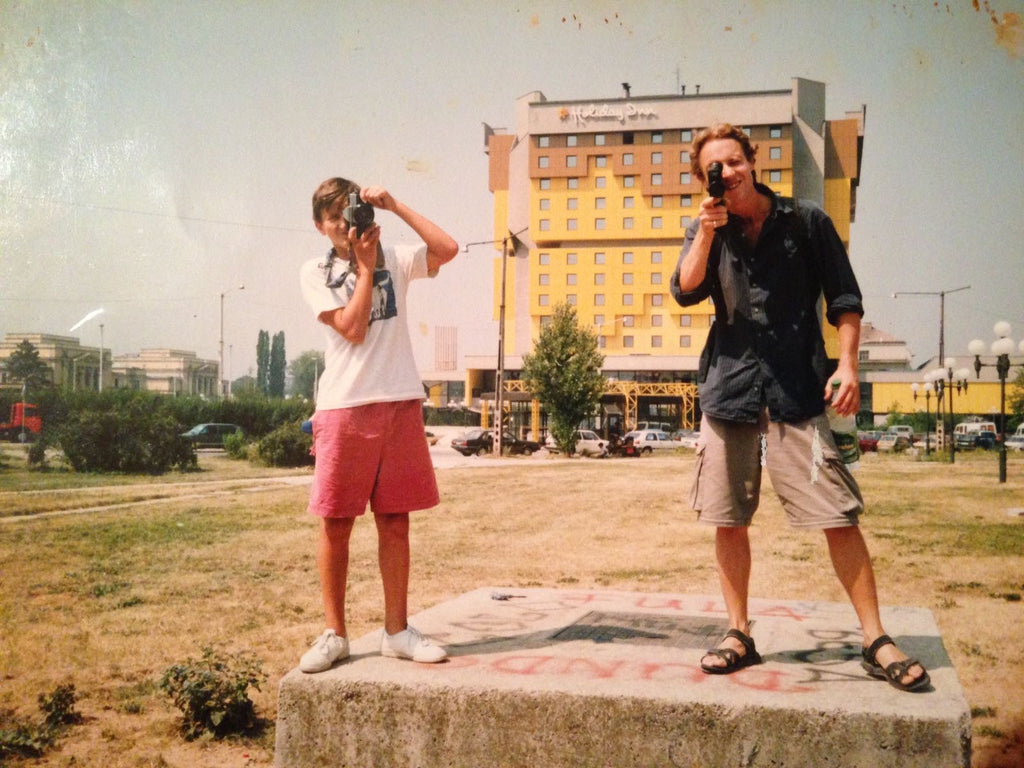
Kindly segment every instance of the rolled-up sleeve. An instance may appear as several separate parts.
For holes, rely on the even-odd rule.
[[[811,215],[811,226],[815,233],[820,250],[818,256],[821,260],[818,271],[826,304],[826,318],[834,327],[841,315],[853,312],[862,317],[864,313],[862,295],[846,250],[830,218],[821,209],[813,208]]]

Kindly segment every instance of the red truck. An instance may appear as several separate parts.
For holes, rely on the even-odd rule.
[[[38,415],[37,406],[30,403],[17,402],[11,405],[9,422],[0,423],[0,439],[5,439],[11,441],[21,441],[23,433],[26,439],[34,438],[41,432],[42,422]]]

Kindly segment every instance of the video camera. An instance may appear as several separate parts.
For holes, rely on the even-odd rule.
[[[720,198],[724,196],[725,186],[722,177],[723,165],[718,162],[714,162],[709,165],[707,170],[708,192],[713,198]]]
[[[366,202],[362,201],[358,193],[350,193],[348,196],[348,206],[343,210],[342,215],[349,226],[355,226],[357,235],[361,237],[364,232],[374,221],[374,210],[373,206]]]

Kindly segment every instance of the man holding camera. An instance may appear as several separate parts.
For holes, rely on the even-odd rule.
[[[379,564],[383,583],[385,616],[381,654],[430,664],[446,659],[446,652],[407,624],[407,599],[410,568],[409,512],[437,506],[439,497],[422,421],[423,388],[415,363],[406,318],[406,294],[409,281],[433,275],[457,254],[458,244],[437,225],[401,203],[380,186],[363,189],[343,178],[325,180],[312,196],[314,225],[332,243],[327,258],[308,261],[300,271],[303,297],[326,332],[325,370],[320,378],[313,424],[313,447],[316,463],[308,511],[321,518],[318,549],[318,567],[327,628],[300,659],[302,672],[322,672],[349,655],[345,614],[349,540],[355,519],[371,507],[379,536]],[[421,238],[421,246],[382,247],[374,207],[394,213]]]
[[[829,217],[816,205],[779,196],[755,180],[756,148],[741,129],[720,123],[697,134],[690,155],[693,173],[710,187],[697,219],[690,225],[670,289],[682,307],[712,298],[716,315],[700,360],[698,380],[703,418],[691,502],[702,523],[716,526],[716,558],[730,629],[718,647],[707,652],[700,665],[708,674],[727,674],[762,661],[749,634],[748,597],[751,557],[748,530],[759,500],[762,465],[766,468],[792,526],[824,530],[834,568],[858,615],[864,637],[863,668],[901,690],[921,690],[930,684],[924,666],[902,653],[882,628],[872,562],[857,522],[864,505],[856,482],[838,454],[824,411],[828,403],[844,416],[859,410],[858,351],[862,307],[861,294],[844,247]],[[838,328],[840,355],[835,372],[829,371],[818,319],[818,299],[824,293],[827,320]]]

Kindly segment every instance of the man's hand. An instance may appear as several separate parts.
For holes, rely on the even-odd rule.
[[[378,186],[372,186],[361,190],[361,199],[377,208],[393,212],[396,210],[397,202],[385,188]]]

